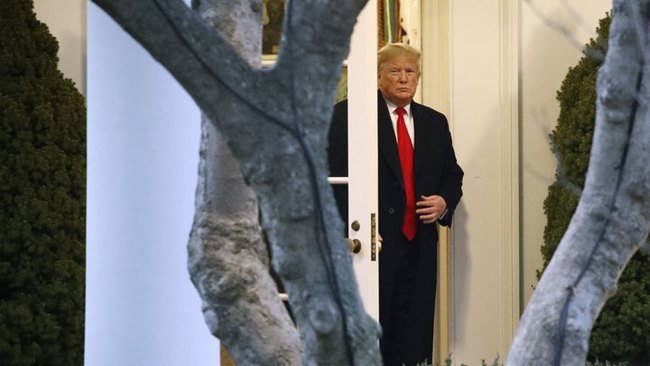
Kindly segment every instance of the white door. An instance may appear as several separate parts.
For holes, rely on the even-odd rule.
[[[361,297],[367,313],[378,321],[379,317],[378,282],[378,266],[379,244],[376,239],[378,218],[377,213],[377,196],[377,80],[376,65],[377,43],[376,0],[370,0],[360,15],[351,40],[351,49],[348,59],[348,178],[348,193],[349,220],[348,225],[349,239],[360,243],[360,248],[353,258],[354,267]]]
[[[360,15],[351,40],[351,50],[347,62],[348,106],[355,106],[348,109],[348,178],[331,179],[338,184],[348,184],[349,195],[348,206],[348,225],[349,239],[358,241],[361,247],[358,253],[354,254],[353,262],[360,293],[366,312],[378,321],[379,317],[378,278],[378,258],[381,245],[376,239],[378,231],[378,213],[377,121],[377,66],[376,62],[378,29],[377,24],[377,0],[370,0]],[[434,341],[434,359],[442,365],[449,353],[449,285],[448,252],[449,238],[448,229],[440,230],[438,289]],[[420,17],[421,11],[420,2],[410,0],[403,3],[400,16],[403,21],[403,27],[409,32],[409,42],[417,48],[422,46]],[[432,88],[430,82],[421,84],[415,99],[421,102],[424,88],[431,95],[442,94],[436,88],[443,89],[444,83]],[[439,49],[434,49],[428,57],[432,60],[440,58]],[[441,71],[430,70],[430,78],[435,79],[434,75],[439,75]],[[437,61],[429,61],[428,65],[433,64],[440,66]],[[443,14],[435,13],[436,17],[431,18],[439,19]],[[431,3],[426,6],[431,9]]]

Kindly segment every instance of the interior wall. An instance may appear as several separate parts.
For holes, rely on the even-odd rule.
[[[547,221],[543,211],[543,202],[547,194],[547,188],[554,180],[556,163],[550,149],[550,142],[548,136],[552,131],[559,115],[559,103],[556,99],[556,94],[570,67],[576,65],[581,56],[582,47],[593,37],[599,20],[611,9],[612,0],[537,0],[532,2],[542,17],[526,2],[522,2],[521,31],[521,82],[520,98],[521,112],[520,144],[521,240],[521,301],[522,311],[532,295],[537,279],[535,271],[542,268],[542,259],[540,249],[543,243],[543,231]],[[571,40],[549,25],[549,20],[569,31],[575,38],[576,45]]]

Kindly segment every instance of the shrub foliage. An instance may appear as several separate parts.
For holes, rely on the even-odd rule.
[[[601,20],[597,33],[597,38],[586,45],[585,55],[576,66],[570,69],[557,95],[560,105],[560,113],[557,125],[552,134],[553,147],[559,160],[561,169],[554,184],[549,187],[548,195],[544,202],[544,208],[547,219],[544,235],[544,244],[541,249],[545,268],[566,230],[580,198],[568,188],[571,184],[582,188],[586,177],[595,123],[596,81],[598,72],[607,49],[608,31],[612,19],[608,16]],[[647,254],[637,253],[631,260],[620,278],[617,292],[605,305],[593,328],[590,341],[590,359],[608,360],[617,362],[628,361],[650,364],[650,258]]]
[[[84,99],[70,80],[65,79],[57,67],[58,44],[45,25],[37,20],[34,13],[32,0],[1,0],[0,5],[0,311],[0,365],[83,365],[85,246],[85,141],[86,135]]]

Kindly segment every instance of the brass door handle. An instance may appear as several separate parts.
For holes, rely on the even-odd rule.
[[[355,232],[360,230],[360,224],[358,220],[356,220],[352,222],[351,225],[352,230],[356,231]]]
[[[354,239],[346,238],[346,240],[348,244],[349,249],[351,252],[356,254],[360,252],[361,250],[361,241],[358,239]]]

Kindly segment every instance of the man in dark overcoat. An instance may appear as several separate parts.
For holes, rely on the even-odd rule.
[[[382,239],[382,249],[379,256],[379,300],[380,323],[382,327],[381,350],[385,366],[413,365],[426,361],[432,362],[433,326],[436,286],[438,233],[436,223],[447,226],[451,224],[453,213],[461,197],[463,172],[457,162],[446,117],[437,111],[413,101],[420,74],[420,51],[406,44],[390,44],[378,51],[378,125],[379,233]],[[335,105],[330,136],[330,161],[333,175],[346,175],[347,163],[342,162],[346,153],[341,141],[346,141],[347,119],[347,100]],[[346,204],[344,194],[336,192],[342,212]]]

